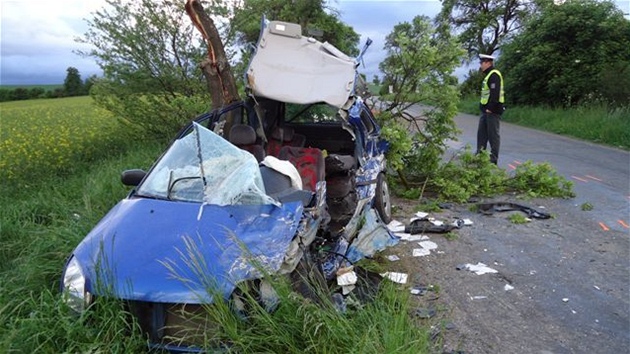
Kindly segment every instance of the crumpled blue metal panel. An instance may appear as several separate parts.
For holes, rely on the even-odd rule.
[[[363,258],[372,256],[378,251],[384,250],[385,248],[396,245],[399,241],[399,238],[392,234],[392,232],[380,221],[374,209],[370,208],[365,213],[365,222],[359,231],[357,236],[349,246],[346,255],[347,259],[353,263]]]
[[[74,253],[88,278],[87,290],[94,294],[113,296],[119,298],[155,302],[186,303],[211,303],[213,294],[219,294],[227,299],[239,281],[261,277],[260,269],[274,273],[279,270],[290,243],[296,233],[303,209],[301,203],[288,203],[281,206],[269,205],[252,205],[222,206],[148,199],[125,199],[113,208],[90,233],[77,248]]]

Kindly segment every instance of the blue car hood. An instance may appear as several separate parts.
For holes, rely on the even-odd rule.
[[[120,201],[99,223],[76,248],[74,254],[86,276],[86,289],[94,294],[132,300],[173,303],[206,303],[212,301],[213,295],[227,298],[240,281],[261,277],[261,272],[275,273],[279,270],[290,243],[296,233],[302,214],[303,206],[299,203],[288,203],[280,206],[268,205],[243,205],[221,206],[195,203],[136,198]]]

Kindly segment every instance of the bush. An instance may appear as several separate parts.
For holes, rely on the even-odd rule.
[[[110,86],[105,81],[99,81],[92,87],[90,94],[98,105],[114,113],[127,128],[129,133],[137,139],[142,140],[149,140],[168,141],[182,128],[198,115],[209,110],[209,98],[205,96],[196,96],[172,95],[167,93],[139,94],[130,92],[126,94],[117,92],[118,88]]]

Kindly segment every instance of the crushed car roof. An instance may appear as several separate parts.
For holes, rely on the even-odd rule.
[[[344,105],[353,92],[357,74],[356,70],[357,60],[348,56],[332,45],[326,42],[322,43],[313,38],[301,36],[302,29],[300,25],[281,21],[272,21],[268,23],[263,22],[263,26],[256,50],[252,58],[246,75],[248,86],[255,96],[264,97],[288,103],[305,104],[324,102],[340,108]]]

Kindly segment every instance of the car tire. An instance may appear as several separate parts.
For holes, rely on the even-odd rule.
[[[376,193],[374,200],[374,207],[378,213],[384,223],[388,224],[391,220],[391,202],[388,185],[384,173],[379,173],[377,178]]]

